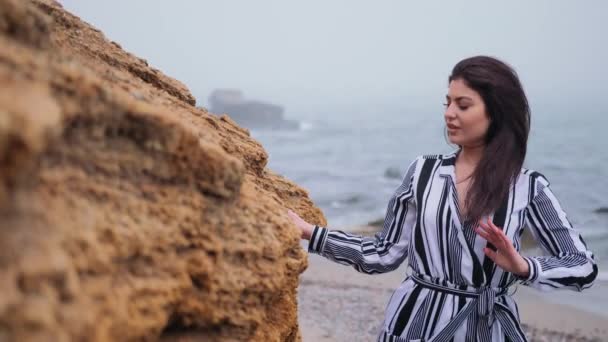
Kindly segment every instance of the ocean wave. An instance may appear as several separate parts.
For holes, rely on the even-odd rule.
[[[343,199],[337,200],[332,200],[330,204],[332,208],[341,208],[349,206],[353,206],[358,204],[364,201],[366,196],[363,194],[354,194]]]

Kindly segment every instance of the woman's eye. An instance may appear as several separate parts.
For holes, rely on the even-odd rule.
[[[463,111],[464,111],[470,107],[468,106],[460,106],[459,104],[458,108]],[[443,103],[444,108],[445,107],[449,107],[450,103]]]

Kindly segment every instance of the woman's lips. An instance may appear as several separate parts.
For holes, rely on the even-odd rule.
[[[459,129],[459,127],[451,124],[447,124],[448,129],[455,130],[455,129]]]

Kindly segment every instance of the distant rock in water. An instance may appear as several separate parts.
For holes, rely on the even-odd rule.
[[[604,214],[608,214],[608,207],[601,207],[594,210],[595,213]]]
[[[361,194],[355,194],[340,200],[336,200],[331,202],[331,206],[334,208],[341,208],[347,206],[352,206],[357,204],[364,200],[364,196]]]
[[[291,120],[283,119],[284,108],[278,105],[264,102],[245,99],[242,91],[234,89],[218,89],[213,91],[209,97],[210,111],[217,114],[226,114],[240,125],[252,129],[298,129],[298,122]]]
[[[384,175],[385,178],[394,179],[400,179],[401,177],[401,171],[396,167],[390,167],[385,170]]]

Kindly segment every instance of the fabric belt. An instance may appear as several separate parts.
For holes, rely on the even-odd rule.
[[[433,290],[461,297],[473,298],[461,310],[443,329],[427,339],[421,339],[420,342],[438,342],[449,341],[454,335],[459,327],[464,323],[467,318],[472,318],[477,320],[477,341],[492,342],[492,326],[496,320],[500,323],[504,333],[511,341],[518,342],[526,342],[528,341],[517,320],[517,319],[507,306],[497,301],[498,298],[507,294],[508,288],[494,288],[487,286],[472,288],[468,286],[461,287],[443,282],[426,279],[420,275],[414,274],[410,277],[417,285]],[[381,336],[386,334],[386,340],[390,342],[391,338],[386,331]],[[400,341],[402,338],[391,336],[396,341]]]

